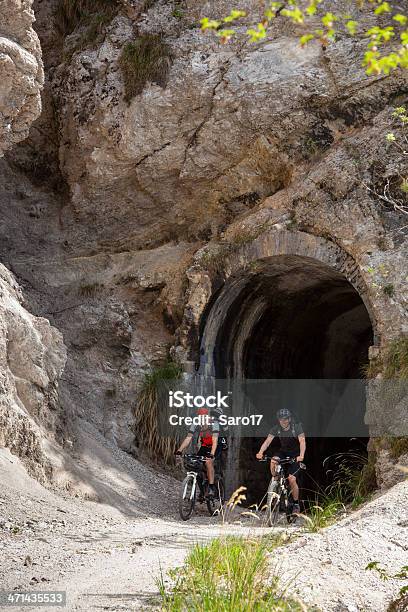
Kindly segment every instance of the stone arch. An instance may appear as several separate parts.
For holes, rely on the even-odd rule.
[[[367,287],[356,261],[342,248],[330,240],[300,231],[290,231],[278,225],[264,232],[252,241],[242,245],[219,245],[210,253],[205,250],[199,253],[195,265],[187,272],[190,283],[189,299],[185,311],[184,321],[180,331],[180,343],[186,370],[196,370],[198,366],[207,374],[214,375],[214,369],[211,356],[215,343],[216,334],[229,308],[245,285],[249,277],[254,275],[268,262],[283,256],[298,258],[313,267],[324,266],[348,281],[358,294],[365,306],[371,321],[373,333],[373,345],[379,345],[379,337],[377,320]],[[203,365],[203,354],[208,357],[207,363]],[[238,370],[234,375],[241,375]]]

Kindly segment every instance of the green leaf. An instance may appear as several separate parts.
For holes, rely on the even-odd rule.
[[[256,42],[265,38],[266,36],[266,30],[265,26],[261,23],[259,23],[256,30],[252,28],[247,30],[247,35],[251,36],[250,37],[251,42]]]
[[[229,23],[246,16],[246,12],[245,11],[237,10],[233,9],[228,16],[225,17],[221,20],[225,23]]]
[[[297,7],[290,9],[284,9],[281,11],[281,15],[288,17],[296,24],[300,24],[304,23],[304,16],[301,10]]]
[[[222,29],[217,31],[217,36],[222,37],[220,38],[228,39],[228,40],[235,34],[235,30],[231,29]]]
[[[370,570],[377,569],[379,562],[377,561],[371,561],[373,562],[369,562],[365,568],[365,570]],[[368,271],[372,270],[372,268],[368,268]]]
[[[408,17],[404,15],[400,14],[397,14],[393,16],[393,20],[394,20],[402,25],[406,25],[408,21]]]
[[[375,9],[374,14],[379,15],[380,15],[387,12],[391,12],[391,8],[388,2],[383,2]]]
[[[316,13],[318,6],[321,2],[323,0],[310,0],[309,5],[306,9],[306,11],[305,12],[310,16],[314,15]]]
[[[300,37],[300,42],[301,46],[303,46],[307,44],[310,41],[314,39],[314,35],[312,34],[306,34]]]
[[[331,12],[327,12],[322,18],[321,20],[324,26],[331,28],[334,22],[338,21],[339,18],[332,13]]]
[[[351,35],[355,35],[357,31],[358,22],[351,20],[346,22],[346,27],[348,31]]]
[[[408,577],[408,566],[403,566],[399,571],[399,572],[394,575],[394,578],[401,579],[407,579]],[[407,187],[407,192],[408,190],[408,182],[405,178],[404,181]],[[408,584],[407,587],[408,589]]]
[[[209,18],[205,17],[200,20],[201,28],[204,31],[208,29],[211,30],[211,29],[216,30],[221,24],[221,22],[217,20],[210,20]]]

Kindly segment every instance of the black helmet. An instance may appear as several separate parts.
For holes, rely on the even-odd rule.
[[[277,419],[290,419],[292,416],[291,412],[287,409],[281,409],[276,412]]]

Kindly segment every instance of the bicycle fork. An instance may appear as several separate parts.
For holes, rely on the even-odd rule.
[[[190,500],[193,500],[195,496],[197,480],[197,474],[194,472],[188,472],[187,475],[193,477],[193,483],[190,494]],[[183,495],[183,499],[185,499],[186,498],[188,481],[187,481],[184,488]]]

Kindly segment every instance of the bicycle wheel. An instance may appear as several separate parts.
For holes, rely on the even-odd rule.
[[[280,486],[279,482],[273,479],[271,479],[268,489],[267,496],[267,525],[272,526],[276,524],[278,520],[279,516],[280,499],[281,495]]]
[[[196,478],[192,474],[188,474],[183,481],[181,489],[181,494],[179,500],[179,512],[180,516],[184,521],[188,520],[191,516],[195,505],[196,493]]]
[[[216,496],[212,498],[206,497],[206,502],[208,511],[211,517],[216,514],[220,514],[224,503],[225,498],[223,478],[220,478],[215,481]]]

